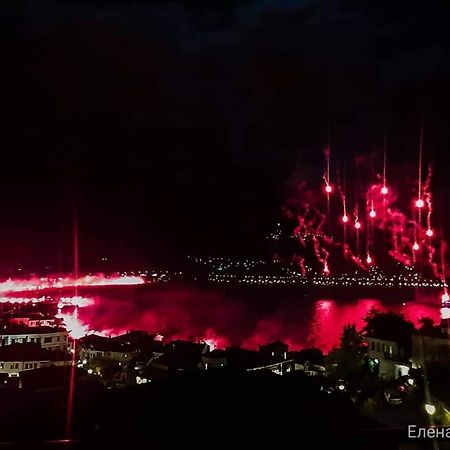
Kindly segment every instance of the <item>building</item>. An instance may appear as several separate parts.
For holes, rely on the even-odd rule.
[[[261,371],[259,370],[269,371],[278,375],[284,375],[295,370],[295,360],[289,360],[269,361],[266,359],[261,359],[260,361],[252,366],[247,368],[247,371]]]
[[[118,340],[114,338],[109,338],[97,335],[89,335],[79,339],[79,359],[90,361],[95,359],[102,360],[109,360],[119,362],[125,366],[127,366],[130,361],[137,356],[138,352],[136,346],[126,341]]]
[[[450,353],[448,328],[434,327],[426,333],[416,334],[412,336],[412,354],[411,359],[413,368],[419,368],[423,367],[425,363],[450,364]]]
[[[276,374],[281,375],[295,371],[295,363],[294,359],[284,359],[284,347],[279,349],[282,350],[278,357],[276,354],[272,355],[271,345],[270,345],[264,347],[269,347],[269,351],[260,351],[258,352],[244,349],[237,347],[229,347],[226,351],[227,363],[228,367],[240,370],[251,371],[260,371],[258,370],[270,371]]]
[[[259,347],[260,352],[266,356],[269,356],[278,358],[287,359],[287,354],[289,349],[287,344],[284,343],[280,341],[276,341],[263,346]]]
[[[0,329],[0,347],[15,344],[33,343],[41,345],[41,349],[67,351],[68,349],[68,333],[64,328],[54,327],[30,327],[19,324],[13,324],[9,325],[4,325],[2,329]]]
[[[216,349],[208,353],[202,355],[202,366],[205,370],[228,366],[227,365],[227,359],[225,350]]]
[[[28,327],[54,327],[59,325],[61,321],[53,317],[47,317],[40,313],[36,313],[32,314],[20,315],[15,315],[11,316],[6,319],[9,324],[22,325]]]
[[[370,364],[374,371],[377,371],[379,378],[396,378],[407,375],[409,373],[410,365],[405,352],[396,342],[388,340],[372,337],[367,337],[367,354]]]
[[[0,374],[6,374],[10,377],[18,377],[21,372],[56,365],[56,366],[71,365],[71,358],[66,352],[45,350],[41,348],[39,344],[35,343],[25,343],[23,344],[13,344],[0,347]]]

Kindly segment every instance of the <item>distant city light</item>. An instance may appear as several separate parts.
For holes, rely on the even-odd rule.
[[[384,195],[388,194],[388,188],[385,186],[384,185],[381,189],[381,194]]]
[[[433,235],[433,230],[429,228],[428,230],[427,228],[426,234],[428,237],[432,237]]]
[[[441,317],[442,320],[446,320],[450,319],[450,308],[448,307],[444,307],[440,309],[440,313]]]
[[[422,208],[424,205],[424,201],[420,198],[416,200],[415,204],[417,208]]]
[[[325,190],[327,193],[331,193],[332,191],[333,190],[331,185],[328,184],[325,186]]]
[[[343,223],[347,223],[348,221],[349,220],[347,215],[345,213],[342,217],[342,221]]]
[[[376,211],[372,208],[369,213],[370,218],[372,218],[372,219],[376,217]]]
[[[436,410],[436,407],[434,405],[430,404],[425,404],[425,411],[430,415],[431,415],[435,414]]]
[[[414,251],[418,251],[419,249],[419,244],[416,242],[415,242],[412,247],[412,248]]]

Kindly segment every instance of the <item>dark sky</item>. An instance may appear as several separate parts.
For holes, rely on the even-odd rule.
[[[390,117],[389,162],[393,166],[416,160],[420,119],[424,117],[426,159],[435,161],[435,189],[447,192],[449,103],[449,33],[450,5],[447,1],[412,2],[338,0],[310,1],[279,0],[253,1],[226,0],[134,1],[29,1],[7,2],[0,14],[0,85],[2,174],[0,181],[0,269],[6,272],[22,267],[37,268],[45,264],[66,267],[71,257],[71,220],[73,200],[77,201],[79,214],[81,267],[92,268],[101,256],[110,256],[117,265],[164,262],[189,253],[211,253],[258,254],[266,251],[263,237],[275,222],[285,195],[284,184],[298,166],[320,167],[329,122],[334,159],[341,159],[381,149],[386,118]]]

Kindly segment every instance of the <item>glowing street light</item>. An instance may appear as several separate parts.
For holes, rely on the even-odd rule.
[[[436,410],[436,407],[434,405],[430,404],[425,404],[425,409],[428,414],[431,415],[435,414]]]
[[[343,223],[347,223],[349,219],[348,220],[348,216],[344,213],[344,215],[342,217],[342,221]]]
[[[428,228],[426,232],[426,234],[428,237],[432,237],[433,235],[434,234],[432,229],[430,228]]]
[[[368,264],[371,264],[372,263],[372,259],[370,255],[368,253],[366,260]]]
[[[372,208],[369,213],[370,218],[372,218],[372,219],[376,217],[376,211]]]
[[[419,244],[416,242],[415,242],[412,247],[412,248],[414,251],[418,251],[419,249]]]
[[[361,228],[361,224],[360,222],[356,220],[354,225],[356,230],[359,230]]]
[[[384,185],[381,189],[381,194],[383,195],[387,195],[388,193],[388,188]]]
[[[326,184],[325,189],[326,193],[328,193],[328,194],[332,192],[332,190],[333,190],[331,185],[330,184]]]
[[[450,319],[450,308],[448,307],[444,307],[440,309],[440,313],[441,317],[442,320],[446,320]]]

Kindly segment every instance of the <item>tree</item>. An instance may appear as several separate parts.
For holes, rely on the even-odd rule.
[[[356,326],[349,324],[344,327],[341,337],[339,347],[332,350],[328,356],[328,371],[330,375],[340,379],[351,380],[358,378],[363,374],[364,364],[364,354],[363,337],[361,333],[357,331]]]
[[[324,362],[324,357],[322,352],[320,349],[312,347],[313,348],[308,348],[300,350],[297,357],[298,361],[302,364],[306,363],[304,362],[309,362],[310,364],[323,366]]]
[[[395,342],[408,353],[410,352],[412,336],[415,330],[413,323],[406,320],[402,314],[398,314],[391,312],[381,312],[377,310],[371,310],[365,319],[366,324],[362,332],[367,336]]]
[[[433,319],[432,319],[428,317],[423,317],[419,320],[421,327],[420,325],[419,331],[424,335],[428,335],[432,334],[435,329],[434,323]]]

